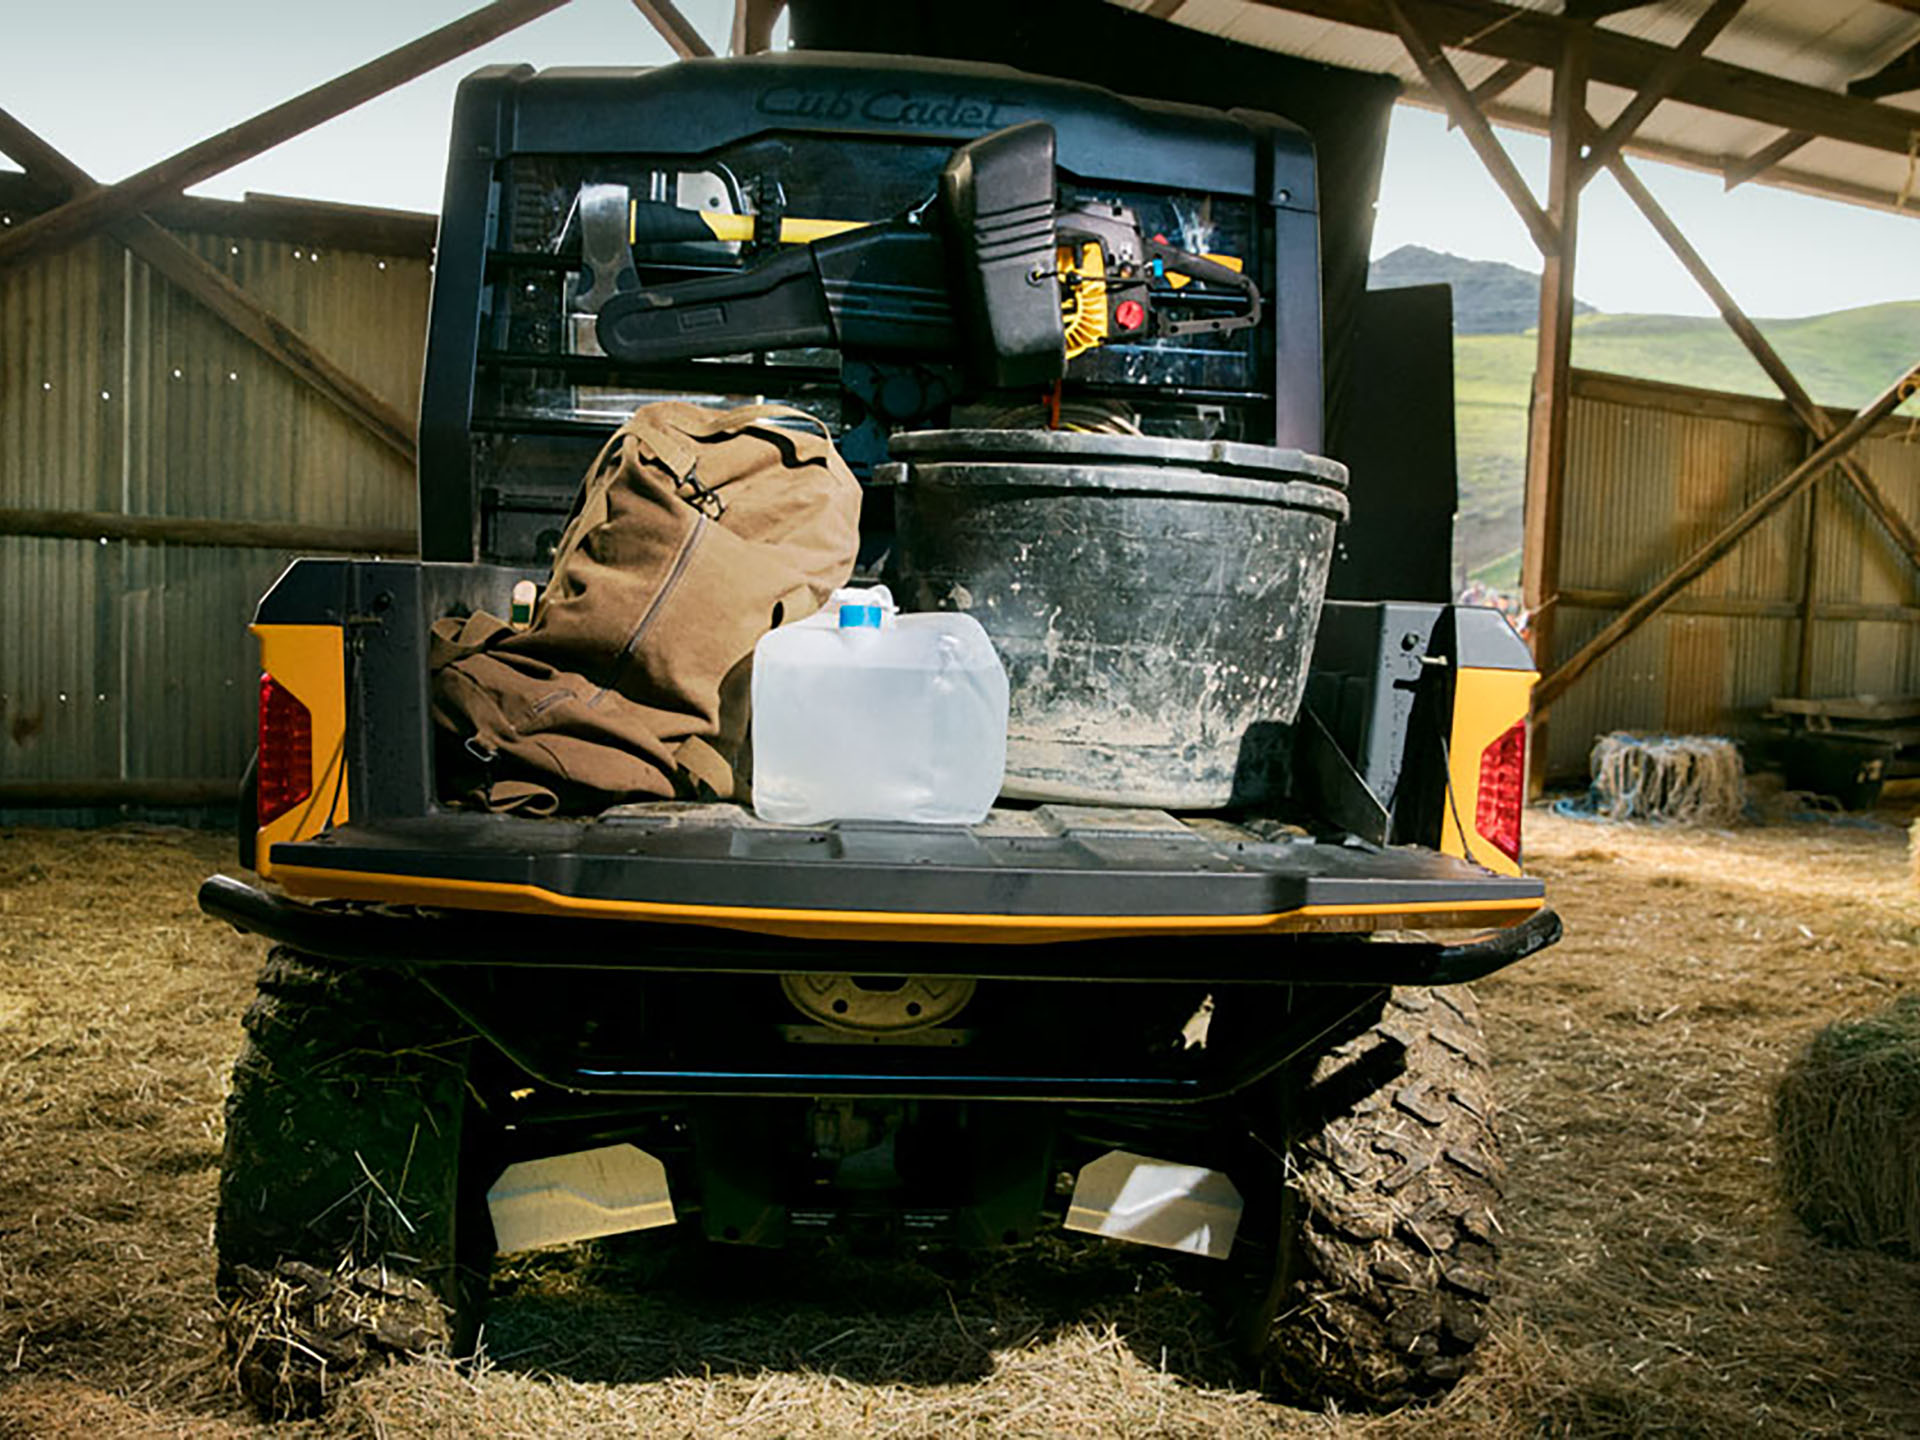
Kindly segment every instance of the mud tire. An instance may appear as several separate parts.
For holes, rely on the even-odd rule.
[[[233,1370],[248,1399],[272,1416],[312,1415],[343,1383],[392,1355],[470,1348],[485,1297],[484,1261],[492,1237],[462,1182],[463,1143],[469,1142],[467,1074],[471,1039],[440,1002],[409,976],[374,968],[338,965],[279,946],[268,955],[243,1024],[247,1040],[232,1074],[215,1233],[217,1276]]]
[[[1252,1317],[1251,1340],[1268,1390],[1319,1409],[1330,1401],[1349,1409],[1378,1410],[1440,1395],[1462,1376],[1488,1327],[1497,1270],[1499,1232],[1494,1219],[1505,1177],[1497,1146],[1488,1061],[1474,998],[1462,987],[1396,989],[1367,1028],[1317,1057],[1294,1081],[1275,1270],[1265,1302]]]

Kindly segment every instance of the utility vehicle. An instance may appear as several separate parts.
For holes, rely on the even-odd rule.
[[[1314,144],[1282,118],[1147,102],[999,67],[800,52],[630,70],[482,70],[460,89],[437,258],[421,415],[421,560],[298,560],[258,603],[260,747],[247,781],[240,863],[254,878],[209,878],[203,908],[272,942],[233,1081],[216,1237],[222,1294],[309,1315],[308,1333],[268,1324],[250,1373],[270,1402],[380,1346],[473,1338],[494,1253],[671,1223],[716,1245],[783,1246],[841,1234],[960,1247],[1019,1245],[1055,1229],[1187,1255],[1278,1392],[1380,1405],[1437,1392],[1469,1363],[1495,1283],[1501,1160],[1473,981],[1554,943],[1560,924],[1519,864],[1530,657],[1497,612],[1395,596],[1321,601],[1326,555],[1303,572],[1292,618],[1314,622],[1294,650],[1241,650],[1247,668],[1297,666],[1299,701],[1229,737],[1243,763],[1212,792],[1140,796],[1026,776],[980,826],[763,825],[741,803],[683,800],[541,819],[460,809],[445,778],[461,757],[429,723],[428,630],[439,617],[508,608],[517,583],[541,583],[584,467],[625,412],[650,398],[788,402],[826,420],[865,487],[861,572],[926,605],[966,602],[914,570],[933,516],[915,458],[990,459],[1000,431],[1024,463],[1178,468],[1202,454],[1227,505],[1240,456],[1258,451],[1339,492],[1345,473],[1326,460]],[[1021,186],[1043,185],[1042,266],[994,270],[992,157],[1012,145]],[[1012,600],[980,613],[1021,689],[1034,649]],[[1164,590],[1186,584],[1177,523],[1137,564]],[[1080,536],[1072,566],[1111,568],[1119,530]],[[1159,603],[1109,575],[1111,610]],[[1104,313],[1072,272],[1105,267]],[[1371,492],[1355,474],[1350,535],[1364,525]],[[434,1300],[411,1329],[381,1308]],[[1387,516],[1406,551],[1435,543]],[[1033,295],[1057,313],[1032,334]]]

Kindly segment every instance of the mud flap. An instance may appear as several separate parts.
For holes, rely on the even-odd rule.
[[[666,1171],[660,1160],[630,1144],[619,1144],[509,1165],[486,1197],[500,1254],[675,1224]]]
[[[1065,1223],[1065,1229],[1225,1260],[1231,1251],[1244,1204],[1240,1192],[1225,1173],[1115,1150],[1107,1153],[1080,1170]]]

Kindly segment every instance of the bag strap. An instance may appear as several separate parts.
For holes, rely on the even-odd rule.
[[[774,419],[795,419],[810,425],[831,443],[832,434],[823,421],[810,413],[791,406],[769,403],[761,403],[714,413],[701,422],[683,428],[685,433],[696,438],[708,438],[723,431]]]
[[[705,740],[698,737],[688,737],[673,751],[673,761],[689,782],[688,788],[700,799],[702,790],[710,791],[713,797],[724,800],[733,798],[737,789],[733,766],[726,757]]]
[[[540,818],[553,817],[559,810],[559,797],[555,791],[534,781],[514,779],[493,780],[475,793],[485,808],[493,812]]]
[[[794,419],[815,428],[831,448],[833,435],[821,419],[795,407],[776,404],[757,404],[715,412],[684,402],[663,402],[637,409],[622,428],[625,433],[643,441],[655,456],[672,472],[676,480],[683,480],[695,467],[699,452],[693,442],[776,419]]]

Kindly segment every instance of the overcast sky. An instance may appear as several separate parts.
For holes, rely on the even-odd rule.
[[[115,180],[474,8],[476,0],[334,0],[304,5],[255,0],[0,0],[0,103],[100,179]],[[482,63],[655,64],[673,57],[628,0],[573,0],[572,4],[349,114],[207,182],[193,192],[233,198],[249,190],[422,210],[437,210],[452,92],[460,77]],[[1643,162],[1640,171],[1744,305],[1758,316],[1791,316],[1920,296],[1920,274],[1912,264],[1920,221],[1753,186],[1726,195],[1717,178]],[[1435,115],[1402,107],[1396,117],[1381,197],[1375,254],[1409,243],[1538,269],[1538,258],[1523,227],[1462,138]],[[1607,175],[1588,189],[1576,286],[1579,296],[1604,310],[1708,314],[1711,308]],[[723,48],[731,0],[680,0],[681,8],[718,48]],[[1543,190],[1546,143],[1532,136],[1501,132],[1523,172]]]

